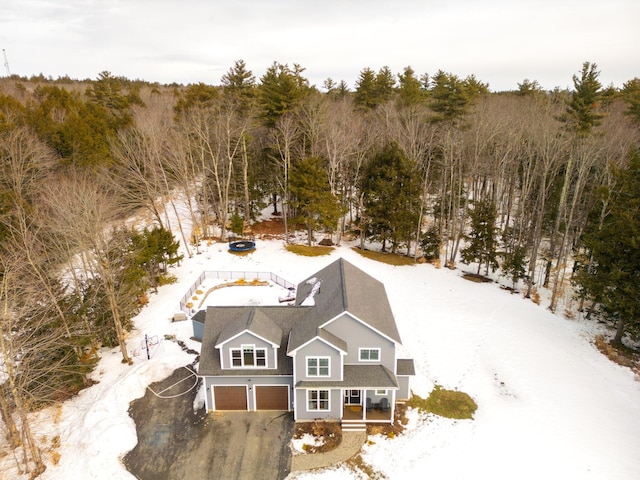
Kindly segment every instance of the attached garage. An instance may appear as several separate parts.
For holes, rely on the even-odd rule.
[[[289,386],[285,385],[273,386],[258,386],[255,387],[256,405],[256,410],[280,410],[289,411]]]
[[[215,410],[247,410],[247,391],[245,386],[214,386],[213,391],[215,406]]]

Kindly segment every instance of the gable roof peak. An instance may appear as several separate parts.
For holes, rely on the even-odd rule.
[[[250,332],[255,335],[268,341],[275,346],[279,346],[283,332],[282,328],[268,316],[264,310],[253,306],[238,311],[245,313],[230,320],[221,331],[216,343],[216,347],[219,347],[226,342],[246,331]]]
[[[296,305],[314,305],[302,321],[296,324],[292,333],[290,350],[297,348],[315,335],[317,328],[347,312],[365,324],[400,344],[400,339],[385,289],[384,284],[343,258],[338,258],[300,283],[297,288]],[[317,288],[318,283],[321,287]]]

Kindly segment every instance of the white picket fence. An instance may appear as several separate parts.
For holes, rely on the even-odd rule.
[[[187,306],[195,292],[207,279],[222,279],[231,281],[240,279],[251,280],[257,279],[263,281],[270,281],[287,289],[296,288],[296,285],[271,272],[234,271],[203,271],[182,298],[180,302],[180,310],[189,316],[196,312]]]

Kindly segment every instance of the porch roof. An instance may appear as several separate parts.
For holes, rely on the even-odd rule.
[[[337,388],[360,389],[398,389],[398,383],[395,375],[388,369],[381,365],[345,365],[343,371],[343,380],[309,380],[296,382],[296,388]]]

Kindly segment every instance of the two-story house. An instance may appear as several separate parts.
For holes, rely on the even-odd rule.
[[[409,379],[414,373],[413,359],[397,359],[397,350],[401,341],[383,284],[346,261],[339,259],[298,284],[294,306],[209,307],[204,315],[204,327],[199,373],[206,386],[206,410],[292,410],[296,421],[321,419],[340,420],[344,423],[392,422],[395,402],[410,397]]]

